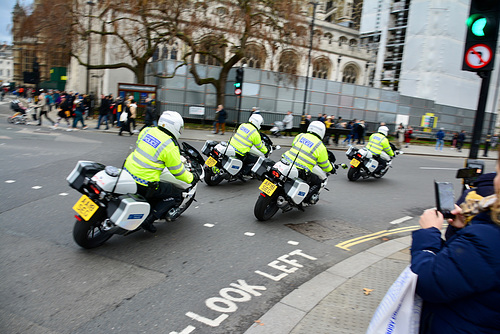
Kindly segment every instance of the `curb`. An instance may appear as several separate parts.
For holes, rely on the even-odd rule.
[[[315,308],[323,299],[351,278],[367,268],[391,255],[411,246],[411,235],[399,238],[390,240],[377,245],[344,260],[331,267],[300,286],[282,299],[263,315],[260,317],[259,322],[266,325],[254,324],[243,333],[245,334],[287,334],[291,332],[309,312]]]

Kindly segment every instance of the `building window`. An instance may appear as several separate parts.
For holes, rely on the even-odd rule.
[[[219,40],[215,37],[206,37],[202,42],[199,48],[200,55],[199,56],[199,63],[201,64],[219,66],[221,65],[220,61],[214,56],[217,56],[224,61],[225,48],[220,46]]]
[[[281,56],[280,58],[278,71],[284,73],[292,74],[296,74],[297,73],[298,61],[298,56],[292,51],[284,51]]]
[[[263,48],[257,45],[248,45],[245,51],[245,56],[243,60],[242,61],[243,64],[247,64],[248,67],[255,68],[262,68],[262,67],[265,62],[265,53]]]
[[[326,79],[328,79],[328,75],[330,71],[330,62],[325,58],[319,58],[313,62],[313,68],[312,77]]]
[[[329,45],[331,45],[333,40],[333,35],[330,33],[326,33],[324,36],[326,40],[327,40]]]
[[[355,84],[357,80],[358,75],[358,71],[356,67],[353,65],[347,65],[344,69],[342,78],[342,82],[350,83]]]
[[[173,48],[170,55],[170,59],[175,60],[177,60],[177,54],[178,52],[176,48]]]

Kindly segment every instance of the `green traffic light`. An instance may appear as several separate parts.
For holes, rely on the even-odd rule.
[[[240,88],[241,87],[241,83],[237,82],[235,83],[234,84],[235,88]]]
[[[481,37],[485,35],[484,29],[487,23],[487,19],[483,17],[476,20],[472,23],[471,30],[473,34],[477,36],[481,36]]]
[[[467,26],[469,27],[471,32],[474,36],[481,37],[485,36],[485,29],[488,23],[488,19],[482,15],[478,14],[474,14],[470,16],[469,16],[466,22]]]

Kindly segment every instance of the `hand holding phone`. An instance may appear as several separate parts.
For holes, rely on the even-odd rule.
[[[451,219],[455,218],[455,215],[451,214],[451,212],[455,207],[454,195],[453,184],[449,182],[438,182],[434,181],[435,185],[436,205],[437,210],[443,214],[444,218]]]

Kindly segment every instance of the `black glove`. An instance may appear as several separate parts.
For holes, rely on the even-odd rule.
[[[200,180],[200,178],[198,174],[199,173],[193,172],[192,171],[193,177],[193,179],[191,183],[192,184],[194,185],[195,184]]]

